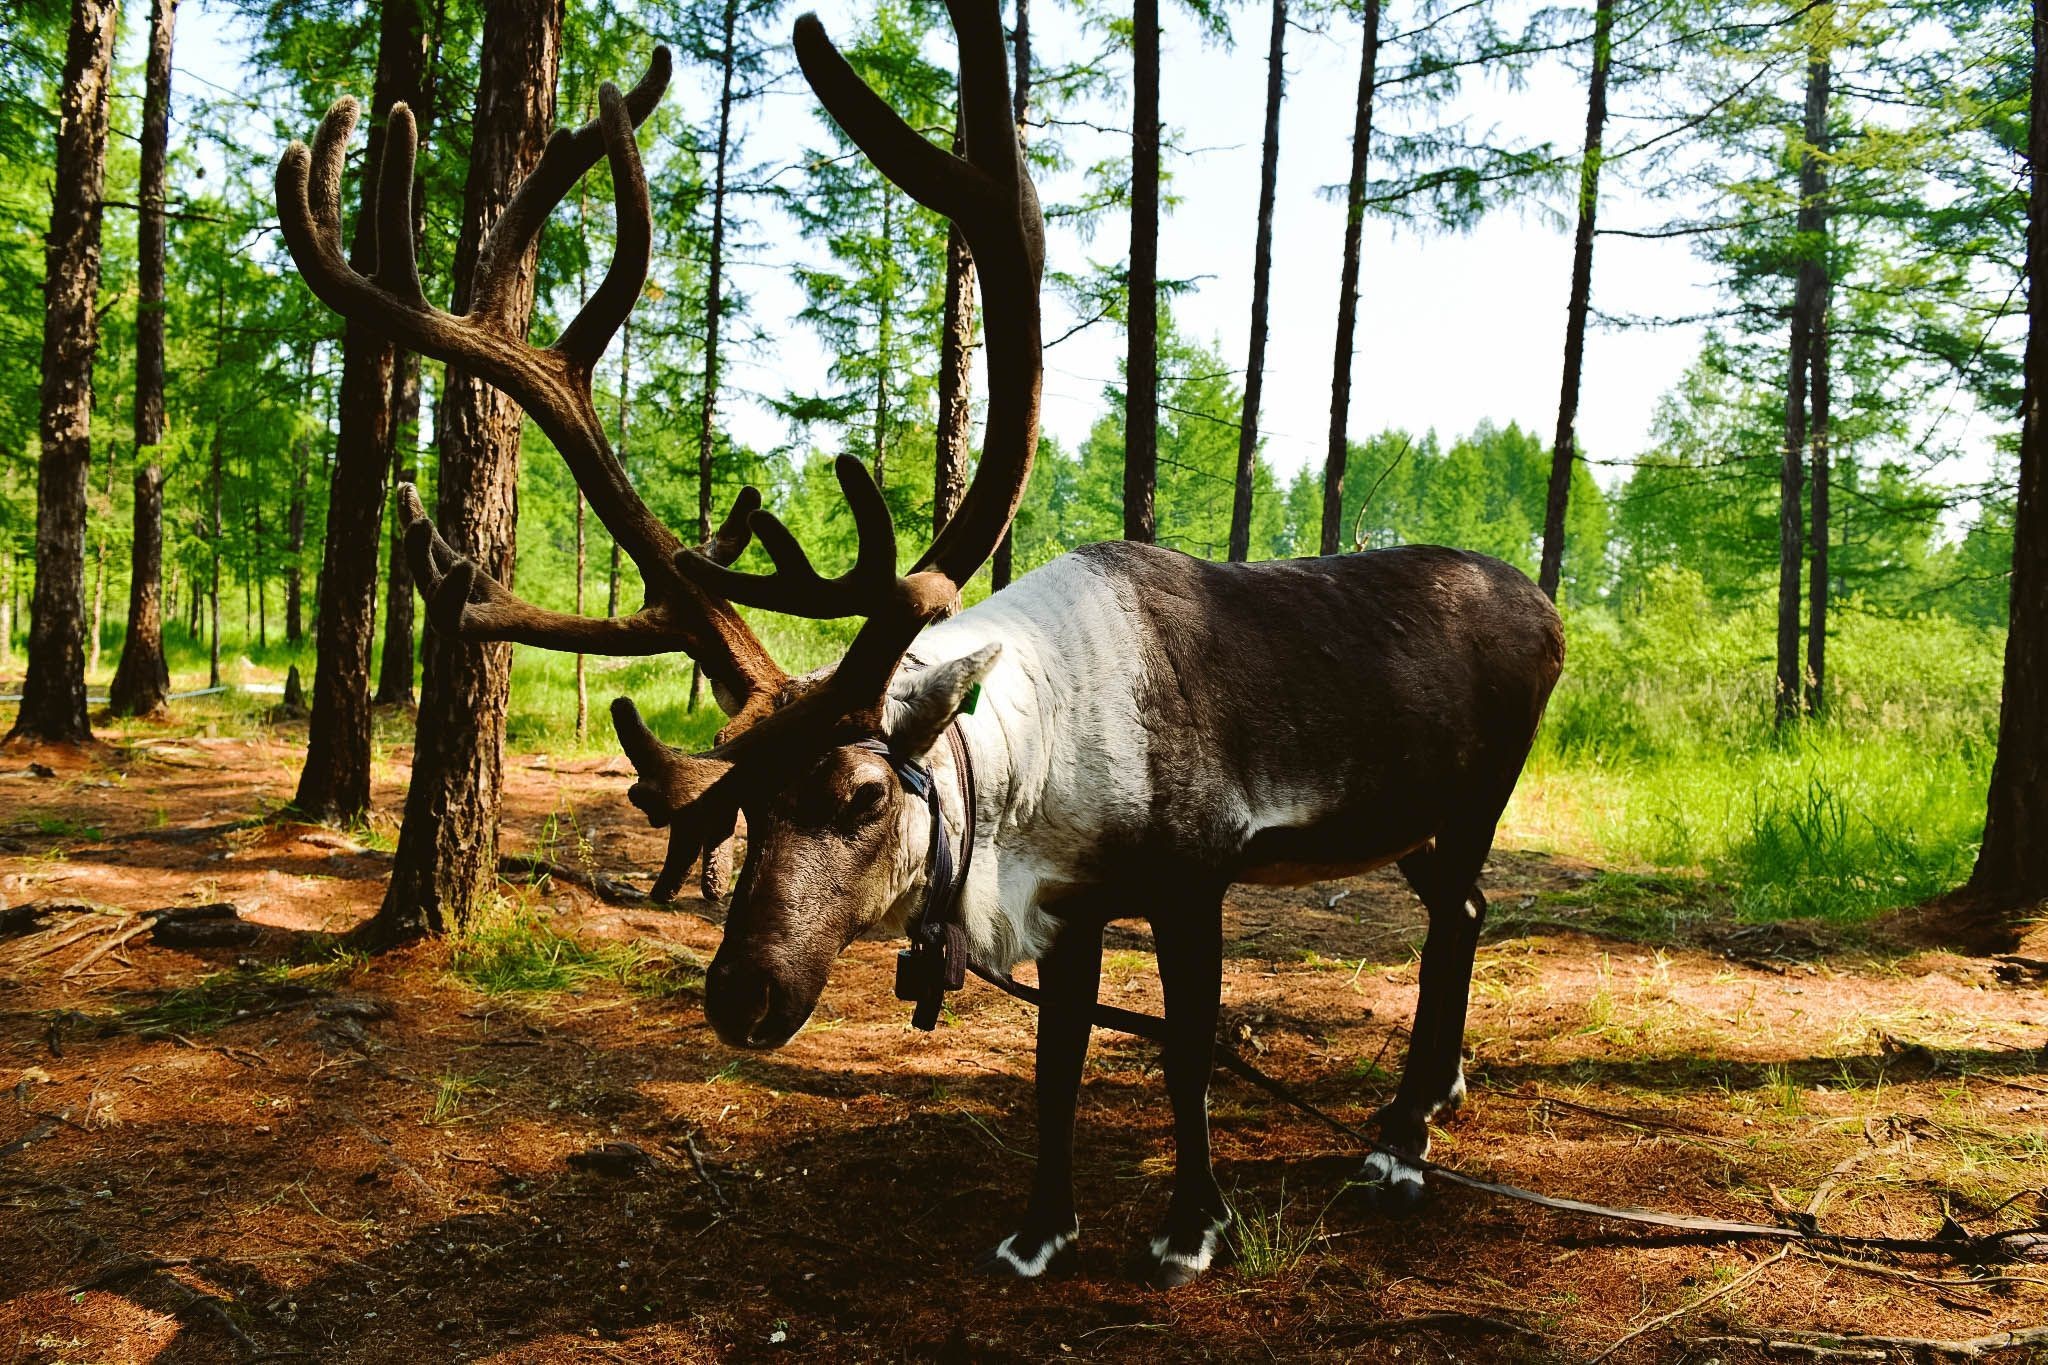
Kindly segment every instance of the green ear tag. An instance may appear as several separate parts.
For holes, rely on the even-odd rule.
[[[978,704],[982,689],[982,685],[977,682],[972,684],[960,708],[960,714],[973,714]]]

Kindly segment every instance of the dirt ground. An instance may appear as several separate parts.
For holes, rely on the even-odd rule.
[[[516,887],[495,948],[427,944],[373,961],[336,955],[331,940],[374,910],[407,771],[403,749],[379,765],[372,827],[347,833],[267,821],[292,790],[300,735],[219,739],[140,726],[94,755],[0,751],[0,905],[70,904],[0,948],[0,1361],[941,1359],[1646,1360],[1907,1359],[1916,1352],[1849,1335],[1973,1342],[2048,1323],[2048,1262],[1982,1265],[1717,1241],[1559,1214],[1443,1187],[1407,1222],[1377,1216],[1346,1186],[1358,1159],[1339,1137],[1223,1075],[1211,1098],[1219,1175],[1241,1218],[1238,1262],[1179,1292],[1149,1291],[1130,1272],[1166,1201],[1171,1125],[1154,1047],[1099,1033],[1081,1098],[1078,1189],[1084,1233],[1076,1271],[1041,1283],[997,1286],[964,1273],[1020,1206],[1030,1170],[1032,1019],[1023,1005],[973,983],[935,1034],[915,1033],[889,990],[895,944],[857,943],[839,964],[816,1019],[783,1051],[742,1057],[721,1048],[703,1021],[694,982],[718,943],[716,906],[614,907],[558,883]],[[1509,828],[1486,881],[1496,914],[1478,965],[1469,1037],[1471,1100],[1438,1136],[1435,1156],[1466,1171],[1555,1194],[1773,1223],[1811,1212],[1831,1230],[1931,1236],[1948,1216],[1975,1233],[2048,1221],[2048,1000],[2030,959],[1973,959],[1785,926],[1734,926],[1707,885],[1622,876],[1517,847]],[[1263,1066],[1355,1122],[1391,1090],[1413,1001],[1420,909],[1395,876],[1232,896],[1227,913],[1226,1031]],[[660,846],[623,799],[624,766],[519,755],[510,762],[506,843],[616,874],[657,867]],[[265,927],[253,944],[209,950],[156,946],[139,912],[219,901]],[[1113,929],[1104,999],[1156,1010],[1158,989],[1142,932]]]

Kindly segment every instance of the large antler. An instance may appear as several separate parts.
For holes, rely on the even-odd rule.
[[[821,578],[787,526],[765,509],[751,513],[750,527],[776,568],[768,575],[743,574],[705,554],[684,551],[678,563],[706,591],[730,601],[810,618],[866,617],[854,642],[810,709],[872,722],[901,657],[924,626],[956,609],[961,588],[998,546],[1018,508],[1036,449],[1042,369],[1039,293],[1044,253],[1042,216],[1012,120],[1007,56],[997,0],[947,0],[958,39],[964,157],[947,152],[912,129],[851,69],[813,14],[798,19],[794,41],[803,72],[828,111],[879,170],[919,202],[958,223],[975,258],[983,301],[990,394],[985,437],[976,475],[955,516],[905,577],[896,575],[896,542],[888,507],[862,461],[842,456],[835,469],[855,521],[859,543],[855,565],[837,578]],[[771,738],[751,731],[737,742],[752,750]]]
[[[727,600],[707,593],[676,567],[685,545],[640,499],[608,443],[592,395],[592,370],[635,304],[647,275],[653,233],[648,191],[633,133],[666,91],[671,65],[667,49],[657,47],[645,77],[624,96],[608,82],[600,89],[598,118],[576,131],[558,130],[481,245],[467,314],[455,316],[426,302],[414,258],[412,193],[417,137],[411,112],[401,103],[390,111],[382,166],[364,170],[376,176],[376,266],[367,276],[351,268],[342,246],[340,192],[344,154],[359,113],[354,99],[342,99],[329,110],[310,149],[296,141],[286,151],[277,172],[278,207],[286,245],[315,294],[337,312],[413,350],[465,368],[514,397],[554,442],[598,517],[642,572],[647,603],[633,614],[603,621],[544,609],[520,599],[443,541],[410,485],[399,489],[408,555],[435,627],[470,639],[514,641],[556,650],[622,655],[684,651],[700,662],[729,710],[749,720],[772,709],[788,680]],[[550,213],[602,155],[610,160],[617,207],[617,251],[602,283],[550,347],[532,345],[513,315],[514,288],[522,263]],[[759,494],[744,490],[719,533],[691,554],[728,564],[744,550]]]

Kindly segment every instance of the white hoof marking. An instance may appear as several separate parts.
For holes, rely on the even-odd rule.
[[[1389,1153],[1376,1151],[1366,1157],[1362,1170],[1366,1183],[1373,1185],[1412,1185],[1419,1189],[1423,1183],[1423,1175],[1421,1171]]]
[[[1071,1232],[1056,1234],[1052,1240],[1042,1245],[1036,1254],[1027,1259],[1018,1255],[1014,1248],[1018,1235],[1014,1233],[1006,1237],[996,1249],[996,1255],[1002,1260],[1021,1278],[1036,1278],[1044,1273],[1058,1253],[1075,1243],[1078,1234]]]
[[[1198,1249],[1193,1254],[1169,1250],[1169,1238],[1163,1235],[1154,1238],[1150,1246],[1154,1257],[1161,1265],[1170,1264],[1182,1267],[1196,1274],[1206,1271],[1211,1263],[1218,1245],[1221,1228],[1213,1225],[1205,1229]]]

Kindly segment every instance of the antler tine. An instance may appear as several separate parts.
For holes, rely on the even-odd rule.
[[[815,14],[806,13],[795,22],[794,46],[805,77],[829,113],[878,170],[924,206],[951,219],[963,216],[980,191],[973,167],[932,143],[911,127],[853,69],[833,43]]]
[[[573,132],[562,128],[551,136],[535,169],[522,181],[480,249],[472,296],[472,314],[509,327],[509,307],[518,264],[556,206],[610,148],[601,116]],[[655,47],[646,74],[621,100],[634,127],[645,121],[664,94],[671,75],[672,59],[667,46]]]
[[[337,310],[360,277],[349,265],[341,243],[340,198],[342,164],[346,146],[358,119],[358,103],[347,96],[332,104],[316,134],[312,148],[294,140],[280,159],[276,180],[281,230],[290,252],[315,294]]]
[[[835,460],[835,473],[855,522],[857,541],[856,563],[842,575],[828,580],[818,574],[795,535],[773,513],[759,509],[751,513],[750,528],[776,569],[771,575],[740,573],[698,551],[687,550],[677,558],[678,567],[705,588],[733,602],[811,619],[827,619],[872,613],[883,608],[896,581],[897,545],[892,517],[882,494],[864,463],[851,455]]]
[[[762,507],[762,498],[758,489],[750,485],[742,488],[719,528],[701,548],[700,553],[715,564],[728,566],[738,559],[752,541],[751,517]]]
[[[413,114],[404,103],[393,104],[387,118],[377,194],[377,261],[374,282],[404,307],[425,310],[427,306],[417,267],[413,228],[413,187],[417,150],[417,130]]]
[[[991,191],[1030,182],[1023,172],[1021,149],[1011,106],[1008,60],[998,11],[970,0],[948,0],[947,8],[956,33],[960,68],[959,96],[965,159],[988,175]]]
[[[627,657],[702,650],[703,641],[681,625],[672,614],[657,607],[619,617],[593,618],[541,608],[519,598],[449,545],[429,518],[412,484],[400,484],[398,492],[407,559],[435,629],[471,640],[501,640],[561,651]]]
[[[652,220],[648,188],[631,122],[618,89],[608,82],[600,86],[600,119],[615,188],[616,236],[613,261],[598,288],[557,339],[553,349],[584,370],[593,368],[637,301],[647,276],[652,247]]]

